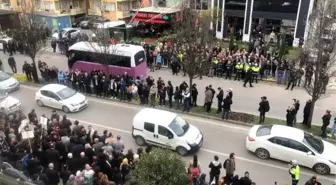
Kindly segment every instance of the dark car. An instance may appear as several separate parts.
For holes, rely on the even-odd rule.
[[[72,24],[72,27],[76,28],[79,27],[80,23],[83,21],[87,20],[89,18],[85,16],[83,17],[79,17],[74,20]]]

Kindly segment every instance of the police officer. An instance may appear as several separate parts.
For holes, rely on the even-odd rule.
[[[243,64],[240,63],[242,62],[238,62],[236,66],[235,65],[236,73],[234,80],[237,80],[237,78],[239,82],[242,74],[243,67]]]
[[[260,69],[257,63],[256,62],[252,68],[253,75],[253,79],[252,82],[255,80],[256,83],[258,83],[258,77]]]
[[[292,160],[289,165],[290,166],[289,171],[290,176],[291,174],[292,181],[292,185],[297,185],[299,181],[300,175],[300,168],[296,160]]]

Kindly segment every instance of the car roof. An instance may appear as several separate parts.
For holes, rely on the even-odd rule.
[[[67,87],[67,86],[62,85],[58,84],[49,84],[47,85],[46,85],[40,88],[40,90],[47,90],[53,92],[57,92]]]
[[[298,141],[302,141],[304,137],[304,131],[303,131],[299,129],[282,125],[273,125],[271,131],[271,136],[283,137],[285,138],[292,139]]]
[[[176,118],[177,114],[175,113],[170,112],[162,110],[150,108],[145,108],[136,114],[136,115],[133,120],[135,121],[133,122],[146,122],[155,124],[159,124],[167,127],[172,121],[172,120]]]

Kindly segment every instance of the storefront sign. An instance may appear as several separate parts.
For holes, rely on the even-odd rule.
[[[158,14],[150,13],[140,13],[140,12],[136,14],[137,19],[138,18],[153,19],[162,19],[162,15]]]

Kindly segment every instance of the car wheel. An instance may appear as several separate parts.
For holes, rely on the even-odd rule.
[[[146,144],[146,142],[144,138],[140,136],[136,136],[135,139],[136,144],[140,146],[145,146]]]
[[[70,111],[70,109],[68,107],[64,106],[63,105],[62,109],[65,113],[69,113]]]
[[[257,149],[255,153],[258,158],[263,159],[268,159],[270,156],[269,152],[265,149],[261,148]]]
[[[38,106],[43,107],[44,105],[42,101],[40,100],[35,101],[37,102]]]
[[[188,154],[188,150],[185,148],[180,146],[176,148],[176,152],[180,155],[182,156],[186,156]]]
[[[319,174],[325,175],[330,173],[330,169],[328,165],[322,163],[318,163],[316,164],[315,164],[313,168],[314,170],[315,171]]]

